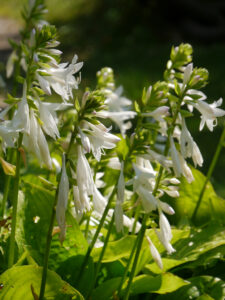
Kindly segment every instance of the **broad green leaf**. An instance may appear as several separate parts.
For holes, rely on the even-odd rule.
[[[179,260],[167,258],[162,258],[163,268],[163,270],[160,269],[156,263],[153,263],[145,265],[144,270],[145,273],[149,273],[148,272],[151,274],[153,273],[155,274],[159,274],[161,273],[169,270],[186,262],[186,260]]]
[[[128,235],[130,236],[126,236],[116,241],[110,242],[108,243],[102,262],[110,262],[115,261],[121,258],[129,256],[131,250],[133,246],[136,236]],[[97,261],[99,257],[102,247],[98,248],[95,248],[92,252],[92,256],[94,261]]]
[[[206,294],[205,294],[203,295],[202,295],[195,300],[213,300],[215,299],[210,296]]]
[[[8,270],[0,276],[0,280],[2,285],[2,289],[0,291],[0,298],[3,300],[13,299],[20,300],[34,300],[31,289],[31,286],[37,295],[39,294],[42,275],[42,268],[35,266],[20,266],[18,267],[14,267]],[[48,272],[45,293],[45,299],[57,300],[84,299],[82,295],[76,290],[67,283],[60,278],[55,272],[49,270]]]
[[[131,286],[131,294],[153,293],[163,294],[172,292],[176,290],[185,285],[189,284],[189,282],[184,280],[181,278],[172,274],[173,273],[165,273],[154,277],[147,275],[142,275],[135,277]]]
[[[199,171],[191,167],[193,175],[195,179],[191,184],[186,181],[187,180],[182,177],[179,191],[180,197],[176,199],[176,201],[171,202],[176,212],[176,214],[170,218],[175,223],[183,222],[182,221],[185,217],[189,219],[191,218],[197,203],[201,189],[205,181],[205,176]],[[221,222],[224,222],[225,206],[225,200],[217,196],[210,182],[206,185],[206,189],[200,206],[198,211],[196,220],[196,224],[203,224],[210,221],[215,219]]]
[[[122,277],[115,277],[117,278],[113,278],[106,281],[100,285],[93,291],[92,298],[94,300],[103,300],[110,299],[110,298],[115,292],[118,288]]]
[[[54,192],[50,192],[46,189],[36,184],[26,183],[24,187],[24,199],[21,199],[18,211],[18,230],[17,236],[20,252],[21,254],[25,247],[38,264],[42,264],[45,248],[46,240],[54,198]],[[61,263],[70,257],[79,254],[83,254],[86,252],[88,245],[76,221],[68,211],[66,217],[67,227],[66,238],[62,247],[59,241],[57,234],[53,236],[50,254],[49,265],[50,268],[55,270],[61,266]],[[56,227],[57,223],[55,223]]]
[[[187,228],[182,230],[172,229],[173,238],[171,243],[176,250],[176,252],[169,256],[166,254],[165,250],[158,240],[153,230],[148,230],[147,233],[148,234],[160,253],[162,257],[164,268],[162,272],[155,263],[152,258],[150,252],[147,248],[145,249],[143,244],[142,251],[146,253],[145,260],[139,262],[139,266],[138,267],[139,271],[144,268],[147,273],[151,272],[157,274],[167,271],[177,266],[185,264],[185,268],[193,268],[197,266],[205,266],[210,263],[214,259],[223,259],[223,254],[225,250],[225,241],[224,237],[225,231],[223,226],[221,226],[217,223],[210,223],[209,225],[203,228],[199,229],[191,228]],[[144,255],[142,252],[142,258]]]
[[[186,300],[192,299],[209,300],[207,299],[223,300],[225,297],[225,282],[218,278],[209,276],[200,276],[198,277],[194,277],[187,280],[191,283],[170,294],[157,297],[157,300],[171,300],[169,299],[177,300],[181,300],[179,299]]]

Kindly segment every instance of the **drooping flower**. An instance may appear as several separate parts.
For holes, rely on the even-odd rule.
[[[163,265],[161,257],[158,251],[155,246],[151,240],[147,235],[146,238],[148,242],[150,249],[150,250],[152,257],[158,266],[161,270],[163,269]]]
[[[18,108],[15,113],[12,120],[12,126],[13,126],[15,130],[19,130],[28,134],[29,134],[30,130],[30,124],[29,107],[27,101],[27,86],[25,81],[23,88],[23,93],[22,98],[18,105]]]
[[[31,109],[30,112],[30,118],[29,116],[30,122],[30,130],[29,134],[25,134],[23,140],[23,142],[27,149],[34,153],[37,157],[41,164],[45,163],[44,164],[50,169],[52,168],[52,162],[47,142],[44,134],[41,127],[38,122],[37,120],[33,109]]]
[[[73,191],[74,193],[75,209],[76,207],[77,212],[82,212],[86,210],[90,210],[91,207],[90,202],[90,198],[88,197],[92,196],[94,208],[97,212],[101,213],[103,212],[106,205],[106,201],[105,199],[99,191],[96,186],[94,182],[91,169],[86,157],[85,156],[84,151],[81,146],[78,146],[78,150],[77,153],[78,153],[76,173],[77,185],[77,187],[75,186]]]
[[[218,107],[222,105],[223,100],[221,97],[219,100],[214,102],[211,104],[209,104],[204,101],[200,100],[195,103],[191,104],[201,113],[200,132],[202,130],[205,124],[205,122],[210,131],[213,131],[213,129],[217,124],[217,117],[221,117],[225,115],[225,110],[218,108]]]
[[[184,118],[182,120],[182,128],[180,137],[181,153],[184,158],[188,157],[192,157],[194,163],[196,168],[197,165],[202,166],[203,162],[203,159],[200,151],[197,145],[193,139],[190,133],[187,128]]]
[[[40,86],[46,94],[51,94],[51,88],[58,94],[61,96],[64,101],[68,101],[70,99],[68,98],[73,98],[72,90],[78,88],[79,80],[76,79],[73,75],[79,71],[82,67],[83,66],[83,62],[76,63],[78,58],[76,54],[73,59],[71,64],[65,63],[58,64],[57,66],[50,66],[49,68],[43,69],[38,69],[36,73],[37,80],[39,81]]]
[[[173,138],[170,135],[170,143],[171,157],[173,162],[173,166],[174,172],[177,177],[179,177],[182,175],[186,178],[189,183],[193,181],[194,179],[191,170],[188,166],[184,158],[183,157],[176,148]]]
[[[47,134],[53,138],[54,139],[59,138],[59,133],[57,125],[58,123],[58,119],[56,113],[56,111],[66,109],[69,105],[70,104],[54,103],[43,102],[39,100],[38,103],[40,118],[40,119],[43,123],[42,127],[46,134]]]
[[[59,186],[58,194],[58,198],[56,208],[56,219],[58,224],[60,228],[60,235],[59,239],[62,244],[65,238],[66,228],[66,226],[65,214],[67,207],[69,191],[69,180],[66,171],[66,162],[65,153],[62,158],[62,171]]]
[[[106,149],[110,149],[114,148],[116,143],[120,141],[120,138],[110,133],[109,132],[110,128],[106,128],[100,121],[98,125],[91,124],[90,122],[84,121],[83,123],[85,131],[85,133],[82,129],[81,140],[83,145],[85,149],[89,149],[89,144],[87,140],[85,140],[87,136],[88,138],[90,143],[90,147],[94,156],[98,162],[99,161],[100,161],[102,153],[104,148]]]
[[[175,250],[172,246],[170,242],[172,238],[172,234],[170,225],[167,219],[164,214],[160,211],[159,214],[160,214],[159,219],[160,230],[159,232],[156,228],[155,231],[160,241],[163,245],[169,254],[170,254],[176,251]]]

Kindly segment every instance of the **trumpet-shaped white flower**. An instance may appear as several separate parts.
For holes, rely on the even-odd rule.
[[[132,101],[124,97],[122,97],[123,90],[122,86],[121,86],[114,91],[110,89],[105,89],[104,92],[106,96],[105,104],[108,108],[108,111],[104,110],[99,112],[97,112],[97,116],[103,118],[109,118],[118,126],[123,137],[125,136],[125,134],[126,130],[130,129],[132,125],[131,122],[125,122],[133,118],[136,116],[136,112],[130,111],[128,110],[128,106],[132,105]]]
[[[225,115],[225,110],[218,108],[218,107],[222,105],[223,99],[221,98],[218,100],[211,104],[209,104],[205,102],[200,100],[196,103],[193,103],[193,105],[201,114],[200,131],[202,130],[205,124],[205,122],[210,131],[213,131],[213,129],[217,124],[217,117],[221,117]]]
[[[136,112],[130,111],[124,111],[114,112],[106,111],[102,110],[102,111],[96,113],[97,116],[101,118],[109,118],[118,126],[123,137],[125,137],[125,134],[126,130],[130,129],[132,125],[132,123],[130,122],[126,122],[125,124],[125,121],[129,120],[135,117],[136,116]]]
[[[153,111],[152,112],[142,113],[142,116],[151,117],[152,117],[157,121],[159,122],[160,130],[161,134],[164,136],[168,135],[167,134],[167,124],[163,117],[165,117],[169,115],[169,107],[165,106],[161,106],[159,107]]]
[[[39,124],[35,116],[33,109],[31,109],[30,112],[30,130],[29,134],[25,134],[24,137],[23,142],[27,149],[34,153],[37,157],[42,165],[43,162],[50,170],[52,167],[52,162],[47,142],[40,125]]]
[[[86,150],[89,146],[89,144],[86,139],[87,136],[88,138],[90,143],[90,147],[94,156],[98,162],[99,161],[100,161],[103,149],[111,149],[115,147],[115,144],[121,139],[116,136],[110,133],[109,134],[110,127],[109,129],[105,127],[102,123],[97,124],[99,125],[94,125],[89,122],[85,121],[83,122],[84,126],[88,129],[85,129],[85,133],[81,134],[81,140],[83,145]]]
[[[191,63],[187,65],[184,69],[183,77],[183,81],[181,89],[183,92],[184,90],[186,87],[186,86],[190,79],[191,75],[193,71],[193,63]]]
[[[151,191],[148,190],[141,185],[136,188],[136,192],[139,196],[141,200],[142,205],[146,213],[152,212],[151,211],[156,209],[158,204],[156,199],[153,195]]]
[[[91,206],[90,205],[90,201],[89,196],[93,196],[93,202],[94,208],[97,212],[102,213],[106,205],[106,201],[105,199],[99,191],[96,186],[94,182],[91,169],[87,160],[84,154],[83,150],[81,146],[78,146],[78,154],[76,174],[77,183],[77,187],[74,188],[74,195],[75,207],[78,212],[82,212],[85,210],[90,210]]]
[[[165,156],[158,153],[152,150],[148,149],[147,152],[147,154],[143,154],[142,157],[146,159],[149,159],[151,161],[156,161],[160,163],[163,167],[167,169],[172,167],[172,161],[165,157]]]
[[[182,175],[186,178],[189,183],[193,181],[194,179],[191,170],[188,166],[185,160],[182,155],[178,152],[176,148],[172,137],[170,135],[170,145],[171,155],[173,163],[173,168],[176,176],[179,177]]]
[[[196,168],[196,165],[202,166],[203,162],[203,159],[200,151],[197,145],[194,141],[191,135],[186,126],[185,120],[183,118],[182,121],[182,129],[180,137],[181,151],[181,153],[184,158],[188,157],[192,157],[193,160]]]
[[[159,223],[160,227],[160,231],[156,230],[155,231],[160,241],[163,245],[169,254],[170,254],[176,251],[175,250],[172,246],[170,242],[172,238],[172,234],[170,225],[167,219],[164,214],[160,211]]]
[[[163,269],[163,265],[161,257],[158,251],[155,246],[152,242],[150,238],[147,235],[146,238],[148,242],[150,249],[150,250],[152,257],[158,266],[161,270]]]
[[[4,121],[4,122],[0,124],[0,136],[1,136],[3,140],[3,145],[2,143],[3,149],[4,151],[6,147],[14,147],[14,142],[17,140],[18,136],[18,132],[19,130],[14,129],[12,126],[12,125],[11,121]]]
[[[58,123],[58,119],[56,113],[56,111],[63,110],[71,106],[71,104],[59,103],[53,103],[43,102],[39,100],[37,103],[39,110],[40,118],[43,123],[42,127],[46,134],[47,134],[53,138],[54,139],[59,138],[59,133],[57,125]]]
[[[68,101],[70,99],[68,98],[73,98],[72,90],[74,89],[78,89],[78,87],[79,81],[72,75],[78,72],[82,67],[83,66],[83,62],[76,63],[78,58],[76,54],[73,59],[71,64],[65,63],[60,64],[56,66],[50,67],[45,69],[41,69],[37,70],[36,76],[38,81],[39,81],[40,86],[46,94],[51,94],[51,88],[58,94],[61,96],[64,101]],[[46,74],[46,76],[44,75],[42,74]]]
[[[23,90],[23,94],[22,99],[19,103],[18,105],[18,109],[16,111],[12,120],[12,125],[17,131],[18,129],[21,131],[29,134],[30,130],[30,123],[29,108],[26,97],[26,92],[27,87],[26,83],[24,83]]]
[[[59,186],[58,194],[58,198],[56,208],[56,217],[58,224],[60,228],[60,241],[61,243],[65,240],[66,226],[65,214],[67,207],[69,191],[69,180],[66,172],[66,168],[65,155],[63,155],[62,162],[62,171]]]

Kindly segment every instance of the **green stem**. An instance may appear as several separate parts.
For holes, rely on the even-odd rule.
[[[222,149],[225,137],[225,125],[224,123],[224,128],[220,137],[219,144],[218,142],[217,148],[215,152],[212,160],[208,171],[206,177],[205,181],[200,192],[198,200],[195,208],[191,218],[193,222],[195,221],[197,213],[204,195],[204,193],[206,189],[207,184],[211,177],[217,163],[220,153]]]
[[[145,213],[143,220],[142,225],[139,236],[137,245],[136,252],[134,260],[131,271],[131,274],[130,274],[128,283],[123,300],[128,300],[129,298],[130,291],[132,282],[135,275],[136,268],[142,245],[145,233],[146,227],[146,223],[148,215],[146,214]]]
[[[112,231],[114,220],[114,213],[113,215],[109,224],[109,225],[106,237],[104,243],[104,245],[100,254],[97,264],[95,272],[94,279],[91,285],[90,292],[88,294],[87,299],[91,298],[92,293],[94,288],[95,287],[98,275],[99,272],[101,267],[101,262],[103,258],[105,252],[109,239],[110,236]]]
[[[7,175],[5,175],[4,191],[3,197],[2,204],[1,216],[0,217],[3,218],[4,218],[6,204],[8,197],[9,189],[10,185],[11,177]]]
[[[87,240],[88,235],[89,227],[89,225],[91,216],[88,212],[88,214],[86,222],[85,231],[84,235]]]
[[[43,300],[44,299],[44,295],[46,282],[47,277],[48,263],[50,252],[51,247],[52,235],[54,224],[56,212],[55,206],[56,207],[58,196],[58,188],[55,194],[55,197],[52,209],[50,222],[47,237],[46,246],[44,259],[42,277],[41,286],[40,291],[39,300]]]
[[[41,286],[40,291],[39,300],[42,300],[44,296],[46,283],[47,277],[48,262],[50,253],[52,238],[52,233],[54,225],[55,217],[56,213],[56,209],[55,208],[57,203],[58,197],[58,192],[60,180],[59,178],[57,189],[55,195],[55,199],[53,204],[50,222],[47,236],[45,252],[44,259],[42,277]],[[67,156],[71,149],[73,143],[76,136],[77,129],[75,128],[71,136],[70,142],[68,147],[66,155],[66,160],[67,158]]]
[[[110,208],[111,204],[112,201],[116,191],[117,187],[118,186],[115,186],[109,198],[107,206],[106,206],[101,219],[94,236],[90,245],[89,246],[83,262],[81,266],[81,268],[77,278],[77,280],[79,280],[81,279],[85,268],[92,250],[93,249],[96,242],[99,234],[102,228],[106,217]]]
[[[118,288],[118,293],[117,291],[118,296],[120,295],[121,291],[124,281],[127,276],[129,268],[130,265],[134,255],[136,249],[139,241],[140,235],[140,230],[139,233],[136,238],[135,241],[135,242],[130,255],[125,269],[121,280],[120,283],[119,287]]]
[[[8,265],[9,269],[14,263],[15,241],[16,222],[17,216],[18,196],[19,187],[20,173],[21,154],[19,150],[19,149],[21,146],[23,138],[23,134],[21,133],[20,132],[19,137],[17,150],[16,169],[16,173],[15,177],[13,193],[12,200],[13,210],[12,215],[11,232],[9,244],[9,248]]]

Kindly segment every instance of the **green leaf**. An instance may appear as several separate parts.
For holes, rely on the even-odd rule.
[[[174,275],[171,273],[165,273],[154,277],[147,275],[142,275],[135,277],[131,286],[131,294],[151,293],[155,292],[153,293],[163,294],[172,292],[189,283],[190,282],[186,281],[179,277]]]
[[[190,219],[191,218],[197,203],[201,190],[206,178],[201,172],[193,168],[191,168],[193,175],[195,179],[191,184],[186,181],[187,180],[182,177],[179,192],[181,196],[174,201],[169,200],[177,213],[170,219],[177,224],[177,223],[182,222],[182,219],[186,218]],[[224,223],[225,205],[225,200],[216,195],[211,183],[209,182],[206,187],[204,195],[196,217],[196,224],[203,224],[212,220],[216,220]]]
[[[14,267],[8,270],[0,276],[0,281],[3,287],[0,291],[0,298],[2,299],[30,300],[34,299],[32,294],[31,285],[35,293],[35,294],[39,294],[42,275],[42,268],[37,266],[20,266],[18,267]],[[65,300],[68,299],[84,299],[82,295],[76,290],[67,283],[60,278],[55,272],[48,270],[46,286],[45,293],[45,299]]]
[[[131,250],[134,244],[134,242],[136,238],[136,236],[128,235],[130,236],[126,236],[116,241],[110,242],[107,245],[107,246],[102,262],[110,262],[115,261],[121,258],[129,256]],[[102,247],[98,248],[94,248],[92,252],[92,256],[94,261],[97,261],[101,252],[102,248]]]
[[[42,264],[45,248],[48,229],[54,198],[54,193],[38,185],[40,181],[37,177],[31,176],[25,178],[31,181],[24,184],[24,197],[20,197],[18,212],[18,217],[17,240],[20,255],[25,248],[38,264]],[[68,211],[66,218],[67,226],[66,239],[61,247],[57,234],[53,236],[49,261],[49,267],[54,270],[60,267],[63,261],[67,260],[70,257],[79,254],[83,254],[86,252],[88,245],[76,221]],[[55,224],[57,226],[56,221]]]
[[[163,265],[164,268],[162,272],[152,259],[149,249],[142,247],[141,256],[143,260],[140,260],[137,268],[139,271],[143,269],[145,273],[152,274],[159,274],[177,266],[180,266],[179,269],[186,268],[194,268],[198,266],[207,267],[214,259],[222,259],[225,248],[224,231],[224,227],[220,226],[216,223],[212,223],[202,229],[188,228],[182,230],[172,229],[172,236],[173,234],[172,244],[176,251],[168,257],[163,247],[158,240],[153,230],[148,230],[147,233],[150,237],[152,241],[160,253],[162,257]]]
[[[191,283],[189,285],[182,287],[178,290],[170,294],[157,297],[157,300],[171,300],[169,299],[177,300],[181,300],[179,299],[186,300],[192,299],[209,300],[207,299],[223,300],[225,296],[225,282],[220,279],[215,277],[207,276],[198,276],[200,277],[195,277],[187,280]]]
[[[106,281],[102,284],[97,287],[93,292],[92,299],[95,300],[103,300],[110,299],[110,298],[113,294],[118,288],[122,277],[115,277],[117,278],[113,278]]]

